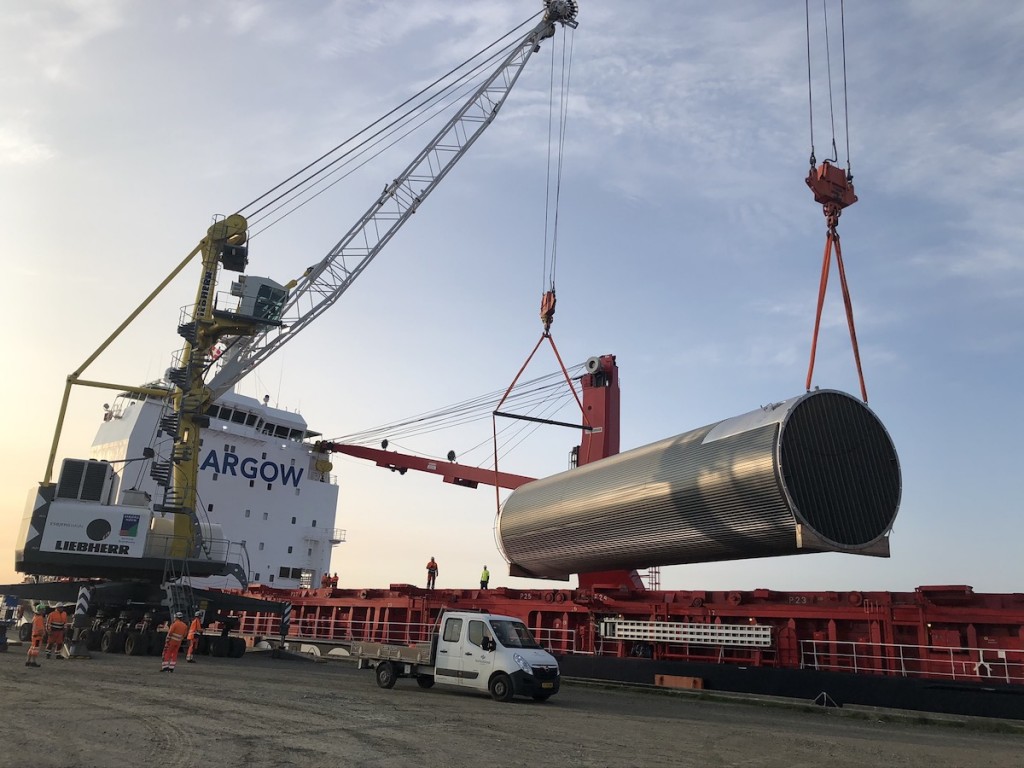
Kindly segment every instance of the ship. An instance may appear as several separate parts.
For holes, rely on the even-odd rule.
[[[345,540],[345,531],[335,527],[339,487],[319,456],[310,449],[317,436],[300,414],[270,406],[268,396],[261,401],[229,391],[205,410],[210,423],[200,438],[198,514],[211,532],[206,539],[231,541],[239,550],[243,572],[255,581],[285,589],[319,585],[329,570],[333,548]],[[160,430],[160,420],[166,415],[167,399],[134,392],[121,392],[105,408],[91,450],[91,459],[123,467],[118,478],[123,491],[142,493],[149,499],[158,498],[160,490],[149,460],[140,458],[151,448],[155,456],[170,455],[173,438]],[[240,586],[233,576],[225,574],[192,579],[196,587],[236,588]],[[166,382],[151,382],[144,389],[167,389],[169,397],[171,388]]]

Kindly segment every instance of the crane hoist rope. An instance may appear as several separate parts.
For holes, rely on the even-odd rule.
[[[844,114],[846,129],[847,167],[845,172],[834,164],[838,162],[835,132],[827,7],[827,0],[823,0],[823,13],[830,112],[832,116],[832,142],[833,156],[817,165],[814,148],[813,121],[813,103],[811,85],[811,41],[809,0],[805,0],[805,8],[807,36],[808,87],[811,139],[810,170],[805,182],[812,192],[816,201],[822,205],[827,227],[807,376],[805,384],[807,390],[811,390],[823,306],[830,272],[832,252],[834,251],[861,394],[864,403],[868,400],[856,333],[853,309],[837,227],[842,210],[858,201],[854,190],[849,154],[849,132],[846,66],[845,17],[844,0],[840,0],[842,39]]]
[[[495,408],[492,417],[493,447],[493,464],[496,478],[499,473],[499,417],[527,420],[536,424],[549,424],[586,430],[591,428],[585,409],[550,331],[556,307],[555,276],[557,263],[557,243],[559,212],[571,69],[574,25],[563,25],[561,76],[558,85],[558,103],[557,114],[555,107],[555,46],[552,46],[552,70],[549,98],[549,120],[544,230],[543,273],[543,289],[539,315],[543,326],[542,334]],[[502,411],[503,406],[540,347],[547,340],[557,361],[562,375],[580,411],[583,423],[579,425],[516,413]],[[496,512],[501,512],[500,485],[495,483]]]
[[[250,202],[239,208],[237,212],[248,217],[251,226],[261,220],[255,217],[281,202],[293,199],[305,189],[317,183],[316,179],[328,173],[331,168],[407,121],[409,117],[425,109],[432,102],[439,100],[458,86],[504,55],[519,42],[518,34],[526,25],[535,20],[538,14],[534,14],[526,20],[436,79],[367,126],[312,161]],[[468,66],[496,46],[500,47],[464,72]],[[444,84],[459,72],[463,73],[451,83]],[[442,86],[440,91],[434,91],[438,86]]]
[[[556,299],[555,289],[557,265],[557,254],[560,201],[572,57],[573,36],[568,35],[569,40],[561,46],[562,56],[561,77],[558,91],[559,99],[557,117],[555,111],[555,46],[552,46],[551,81],[549,99],[549,119],[545,208],[541,316],[545,332],[549,331],[554,315]],[[551,137],[557,125],[557,141]]]

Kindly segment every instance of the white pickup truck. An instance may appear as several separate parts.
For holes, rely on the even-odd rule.
[[[353,642],[350,649],[360,668],[375,668],[377,684],[383,688],[392,688],[399,677],[414,677],[421,688],[430,688],[436,683],[489,692],[496,701],[508,701],[518,694],[541,702],[558,692],[561,683],[556,659],[538,644],[525,624],[517,618],[484,613],[446,611],[440,616],[437,631],[429,642],[410,646],[367,642]]]

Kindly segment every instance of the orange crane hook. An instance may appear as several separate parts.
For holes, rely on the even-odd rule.
[[[811,388],[822,309],[830,270],[831,253],[834,248],[853,351],[862,398],[865,404],[868,400],[856,335],[852,304],[845,272],[837,226],[842,210],[858,200],[852,184],[852,175],[833,165],[827,160],[815,169],[812,159],[811,171],[805,181],[814,194],[815,200],[822,204],[827,226],[827,230],[815,320],[806,385],[807,391]]]

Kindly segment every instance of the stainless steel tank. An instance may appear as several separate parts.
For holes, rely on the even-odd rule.
[[[499,540],[513,575],[566,579],[570,574],[828,551],[888,556],[888,534],[896,516],[901,494],[901,476],[897,454],[885,427],[867,406],[844,392],[821,389],[528,484],[516,489],[503,504],[498,521]]]

